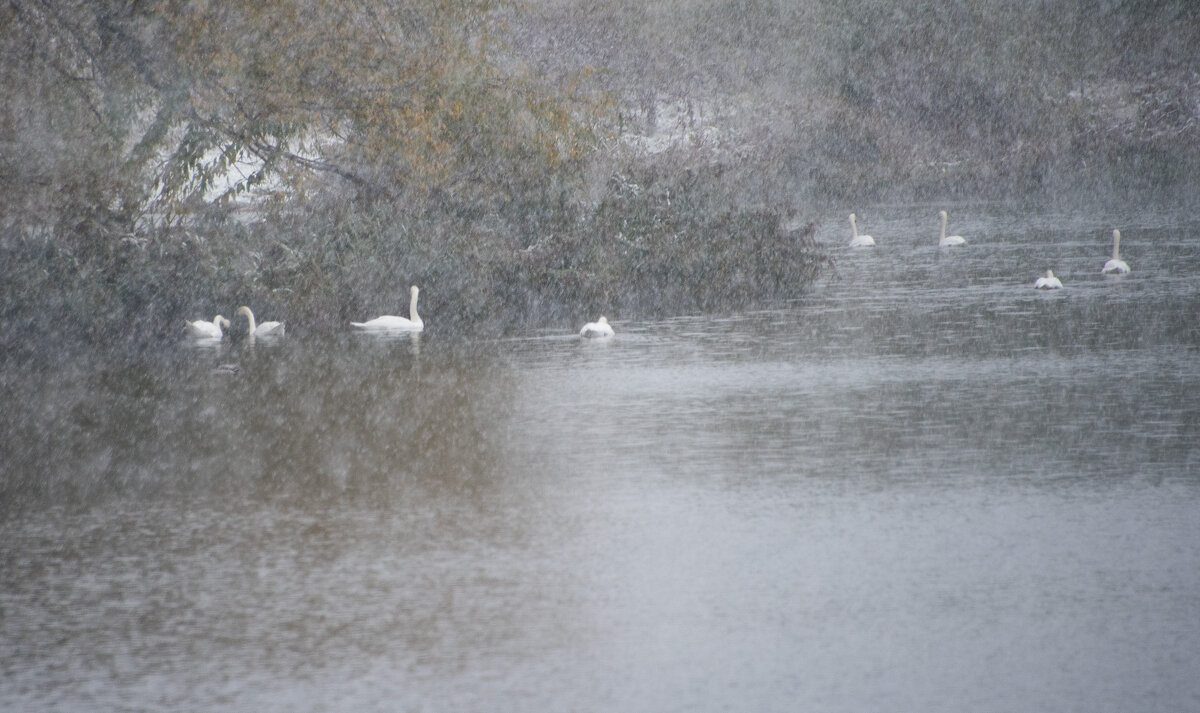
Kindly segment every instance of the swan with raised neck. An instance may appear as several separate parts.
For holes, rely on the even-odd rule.
[[[852,212],[849,216],[849,220],[852,231],[852,238],[849,244],[850,247],[871,247],[876,245],[875,241],[872,236],[864,234],[860,235],[857,230],[856,219],[856,215]]]
[[[351,322],[352,326],[359,329],[373,331],[423,331],[423,322],[417,311],[419,288],[414,284],[410,289],[410,315],[408,319],[402,317],[390,315],[384,315],[365,322]]]
[[[946,232],[948,220],[948,212],[942,209],[939,213],[941,220],[941,229],[939,243],[940,247],[962,246],[966,245],[966,240],[960,235],[953,235],[947,236]]]
[[[260,324],[256,322],[255,317],[251,309],[247,306],[241,306],[236,311],[235,316],[242,315],[246,316],[248,323],[248,334],[251,336],[279,336],[283,335],[285,331],[285,327],[284,323],[276,321],[267,321]]]
[[[1130,272],[1128,264],[1119,257],[1120,234],[1119,229],[1113,229],[1113,247],[1111,259],[1106,262],[1102,269],[1102,274],[1126,274]]]

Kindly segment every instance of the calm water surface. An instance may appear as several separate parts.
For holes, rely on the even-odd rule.
[[[434,313],[420,338],[379,339],[351,334],[202,349],[174,343],[154,353],[48,354],[47,363],[0,371],[0,710],[394,711],[1200,711],[1200,241],[1200,222],[1120,215],[1128,277],[1102,278],[1111,228],[1091,219],[958,208],[950,224],[972,244],[954,253],[936,248],[936,206],[859,212],[880,247],[855,253],[835,246],[837,272],[799,301],[757,313],[639,322],[615,316],[616,339],[585,344],[564,328],[485,342],[439,336]],[[1035,292],[1032,281],[1048,266],[1067,284],[1059,293]],[[842,245],[848,233],[832,218],[821,238]],[[221,361],[240,364],[237,376],[209,373]]]

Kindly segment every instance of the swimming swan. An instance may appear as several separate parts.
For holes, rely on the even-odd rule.
[[[596,322],[591,322],[584,325],[580,332],[580,336],[586,338],[602,338],[614,336],[614,331],[604,316],[600,316]]]
[[[419,288],[415,285],[410,288],[411,295],[410,304],[410,319],[397,316],[386,315],[364,322],[351,322],[351,325],[359,329],[374,331],[423,331],[423,322],[417,312],[417,307]]]
[[[1127,263],[1120,259],[1119,254],[1120,234],[1119,230],[1113,229],[1113,247],[1112,258],[1106,262],[1102,270],[1102,274],[1126,274],[1131,271]]]
[[[941,230],[939,244],[940,247],[960,246],[966,245],[965,239],[960,235],[955,235],[947,236],[946,231],[948,216],[947,211],[941,210],[939,214],[941,218]]]
[[[189,336],[200,338],[219,339],[222,337],[222,322],[227,329],[231,324],[229,320],[218,314],[217,314],[211,322],[201,320],[191,321],[185,321],[186,330]]]
[[[1037,279],[1034,285],[1035,289],[1059,289],[1063,287],[1061,281],[1055,276],[1052,270],[1047,270],[1046,275]]]
[[[852,212],[849,217],[849,221],[852,229],[852,238],[848,247],[872,247],[876,244],[872,236],[868,235],[860,235],[857,230],[856,221],[856,215]]]
[[[276,321],[268,321],[260,324],[256,323],[254,314],[248,306],[240,306],[234,315],[244,315],[248,318],[249,329],[248,334],[251,336],[282,336],[285,331],[285,327],[284,323]]]

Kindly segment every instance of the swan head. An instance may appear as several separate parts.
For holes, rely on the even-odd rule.
[[[946,210],[940,210],[939,215],[943,222],[946,222],[948,219],[948,214]]]
[[[852,212],[849,216],[849,220],[852,225],[856,222],[856,214]]]
[[[410,287],[410,292],[411,296],[415,299],[418,295],[420,290],[415,284]]]
[[[1051,279],[1055,277],[1053,272],[1051,268],[1046,271],[1046,278]]]
[[[231,321],[219,314],[214,317],[214,323],[221,326],[225,329],[229,329],[231,326]]]

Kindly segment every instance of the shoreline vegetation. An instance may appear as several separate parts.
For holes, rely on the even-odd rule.
[[[1188,195],[1200,173],[1200,59],[1200,6],[1174,0],[1031,9],[1016,0],[937,10],[915,0],[706,2],[701,0],[497,3],[478,0],[420,0],[403,4],[270,0],[239,8],[188,2],[161,10],[111,0],[44,4],[19,0],[0,9],[0,82],[8,96],[0,120],[0,351],[34,353],[45,340],[156,340],[181,337],[183,321],[245,303],[301,332],[340,330],[353,318],[403,309],[409,284],[420,284],[431,328],[457,333],[583,322],[584,316],[648,317],[734,310],[796,297],[833,262],[814,237],[815,224],[869,202],[982,200],[1100,202],[1149,195],[1168,202]]]

